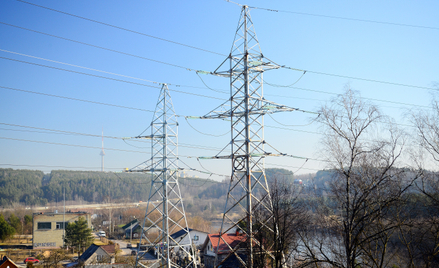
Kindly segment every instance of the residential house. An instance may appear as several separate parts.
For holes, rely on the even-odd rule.
[[[6,256],[4,256],[0,261],[0,268],[17,268],[18,266],[10,259]]]
[[[171,246],[175,246],[176,242],[184,247],[186,251],[189,251],[190,247],[190,242],[189,238],[190,238],[193,245],[195,245],[195,248],[198,248],[202,246],[208,234],[207,232],[199,231],[200,230],[191,229],[186,227],[186,228],[172,234],[171,233],[171,238],[175,240],[175,243],[174,241],[170,242]],[[178,252],[179,248],[175,248],[173,251]]]
[[[100,246],[93,244],[80,256],[78,262],[83,265],[87,265],[101,263],[114,263],[114,260],[115,254],[118,249],[118,248],[117,244],[105,245]]]
[[[121,228],[124,230],[125,237],[126,239],[130,239],[130,236],[134,239],[140,238],[141,234],[141,226],[139,222],[135,222],[137,223],[129,224],[128,224]],[[157,234],[159,233],[159,229],[156,227],[145,227],[143,228],[145,236],[146,235],[151,234]]]
[[[239,245],[240,248],[237,252],[242,261],[246,262],[246,255],[245,244],[246,236],[238,232],[234,233],[227,233],[223,234],[221,240],[219,234],[208,234],[201,249],[201,258],[206,268],[213,268],[215,260],[215,253],[217,250],[218,256],[218,261],[219,263],[227,257],[230,252],[230,248],[226,245],[228,244],[233,248]],[[222,268],[235,267],[241,267],[240,262],[235,255],[231,255],[226,261],[222,263]],[[227,243],[227,244],[222,240],[224,239]]]
[[[140,230],[140,226],[137,219],[135,219],[121,227],[124,233],[126,239],[130,239],[130,237],[131,235],[131,238],[138,237],[139,237]]]

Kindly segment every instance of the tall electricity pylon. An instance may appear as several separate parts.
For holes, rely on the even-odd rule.
[[[274,258],[274,244],[278,238],[273,215],[273,206],[265,173],[264,158],[272,154],[264,150],[264,114],[286,111],[293,111],[297,109],[267,101],[263,97],[263,71],[282,67],[267,60],[261,52],[259,44],[247,6],[243,6],[231,52],[228,58],[211,74],[230,78],[230,92],[231,96],[228,102],[223,104],[206,115],[198,118],[204,119],[217,118],[226,118],[231,120],[231,155],[213,158],[231,158],[232,171],[217,249],[218,251],[220,244],[226,245],[229,253],[225,258],[218,258],[220,252],[216,252],[215,267],[219,266],[228,258],[232,256],[236,257],[243,267],[264,267],[269,258]],[[230,240],[223,234],[237,231],[240,242]],[[225,66],[228,61],[230,66]],[[224,246],[220,247],[224,251]]]
[[[196,260],[193,253],[192,243],[189,232],[178,181],[178,174],[180,169],[178,166],[178,124],[167,85],[163,83],[151,126],[151,136],[139,136],[135,138],[151,139],[151,158],[130,170],[128,172],[152,172],[151,188],[148,200],[146,212],[142,227],[142,233],[139,244],[142,244],[142,239],[146,239],[146,251],[141,255],[139,246],[139,252],[136,259],[136,265],[145,266],[140,262],[145,253],[151,250],[156,250],[158,257],[159,267],[196,267]],[[185,233],[189,239],[186,245],[175,239],[170,235],[180,230]],[[184,262],[178,259],[176,254],[179,250],[179,256],[186,257],[188,261]]]

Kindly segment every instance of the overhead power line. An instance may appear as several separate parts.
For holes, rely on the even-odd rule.
[[[160,82],[141,78],[125,75],[107,71],[102,70],[83,66],[73,64],[54,60],[49,59],[21,53],[8,50],[0,49],[0,51],[8,53],[22,56],[31,58],[50,62],[69,66],[83,69],[98,72],[126,78],[148,82],[159,85],[165,84],[164,82]],[[184,85],[175,84],[169,83],[165,83],[169,86],[170,85],[177,87],[186,87],[202,89],[206,89],[207,88]],[[228,94],[224,92],[223,92],[219,92],[221,93]],[[211,88],[206,87],[210,90]]]
[[[362,22],[378,24],[387,25],[406,27],[417,28],[435,30],[439,30],[439,27],[426,26],[422,25],[409,24],[401,23],[390,22],[374,20],[364,19],[353,18],[337,16],[318,14],[302,12],[275,9],[265,8],[261,7],[249,6],[249,8],[263,10],[272,12],[285,13],[308,16],[327,18],[333,19],[344,20]]]
[[[83,169],[99,169],[102,167],[86,167],[78,166],[80,167],[74,166],[67,166],[49,165],[38,165],[20,164],[14,164],[4,163],[0,163],[0,166],[5,166],[28,167],[37,167],[56,168],[64,168]],[[117,170],[121,170],[124,168],[113,168],[105,167],[105,169],[112,169]]]
[[[0,22],[2,24],[42,34],[70,41],[97,48],[107,50],[113,52],[118,53],[151,61],[171,66],[184,69],[190,71],[201,72],[198,70],[194,69],[174,64],[152,59],[132,54],[115,50],[78,41],[46,33],[26,28],[14,25],[8,23]],[[289,67],[283,64],[282,68],[288,69],[296,71],[300,71],[305,73],[308,72],[316,74],[337,77],[371,82],[378,83],[400,86],[417,88],[431,90],[437,90],[436,88],[426,87],[419,86],[393,82],[358,77],[343,75],[321,72],[309,70],[304,70],[297,68]],[[284,87],[289,87],[287,86],[273,85],[271,86]],[[219,90],[213,90],[217,92],[222,92]]]
[[[43,131],[47,131],[42,133],[60,134],[75,135],[93,137],[101,138],[103,137],[107,139],[126,140],[128,139],[124,137],[106,136],[101,136],[103,135],[85,133],[70,131],[55,129],[46,128],[30,126],[14,124],[0,122],[0,125],[30,129],[40,130]],[[179,146],[184,147],[196,149],[211,150],[218,150],[221,148],[217,148],[208,146],[203,146],[191,144],[183,143],[179,143]],[[132,140],[132,141],[139,142],[145,142],[145,140],[133,139]],[[7,130],[16,131],[13,129],[5,129]],[[141,147],[136,147],[139,148]],[[149,146],[148,149],[150,148]]]
[[[188,70],[189,71],[195,71],[197,70],[193,69],[175,64],[165,62],[133,54],[120,51],[91,44],[71,39],[58,36],[38,31],[18,26],[2,22],[0,22],[2,24],[33,32],[53,37],[65,40],[92,47],[117,53],[146,60],[154,62],[171,66]]]
[[[83,148],[94,149],[103,149],[100,147],[91,146],[79,145],[69,144],[52,142],[40,141],[33,140],[21,139],[5,137],[0,137],[0,139],[12,140],[16,141],[20,141],[29,142],[46,144],[57,145],[66,146]],[[148,153],[150,152],[138,151],[129,150],[110,148],[105,148],[105,150],[109,150],[125,152],[142,153]]]
[[[52,69],[69,72],[84,75],[100,78],[114,81],[126,83],[141,86],[149,87],[159,89],[160,87],[149,85],[144,84],[130,81],[119,79],[108,77],[97,75],[81,72],[65,69],[46,65],[30,62],[14,59],[0,56],[0,59],[3,59],[18,62],[47,68]],[[208,98],[220,100],[224,101],[224,99],[214,97],[195,93],[191,93],[173,89],[175,90],[169,90],[171,91],[195,96]]]
[[[401,83],[392,82],[373,79],[357,77],[344,75],[335,74],[323,72],[307,70],[304,70],[296,68],[289,67],[285,65],[284,65],[280,68],[290,69],[290,70],[306,72],[322,75],[336,77],[351,79],[370,82],[385,84],[394,85],[398,86],[415,88],[422,89],[438,91],[438,89],[430,87],[426,87]]]
[[[16,0],[23,3],[24,3],[42,8],[63,14],[84,20],[103,25],[117,29],[140,35],[148,37],[167,42],[197,50],[221,56],[226,56],[226,55],[205,49],[181,43],[155,36],[125,28],[107,23],[84,17],[66,12],[47,7],[40,5],[21,0]]]
[[[0,88],[28,93],[46,96],[70,100],[83,102],[101,105],[110,106],[120,108],[135,110],[146,112],[153,112],[155,111],[138,108],[113,104],[106,103],[93,101],[75,98],[57,95],[32,91],[14,88],[2,86],[0,86]]]

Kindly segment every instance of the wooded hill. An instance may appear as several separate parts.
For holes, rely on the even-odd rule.
[[[49,174],[45,174],[41,171],[35,170],[26,170],[0,169],[0,206],[4,207],[8,207],[18,203],[27,206],[45,205],[49,202],[59,202],[63,200],[63,188],[65,192],[65,200],[83,201],[96,203],[126,201],[146,201],[149,194],[151,183],[151,175],[142,173],[120,173],[88,171],[77,171],[57,170],[53,171]],[[217,199],[226,195],[228,187],[228,181],[218,182],[210,180],[195,178],[180,178],[180,185],[183,197],[187,197],[207,199]],[[280,178],[293,181],[293,172],[283,169],[267,169],[266,172],[268,181],[274,178]]]

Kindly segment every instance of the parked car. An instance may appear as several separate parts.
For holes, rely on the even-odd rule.
[[[99,231],[98,234],[99,237],[106,237],[106,235],[105,231]]]
[[[71,259],[72,262],[77,262],[78,260],[78,256],[73,256]]]
[[[25,259],[24,262],[25,264],[29,262],[35,263],[39,263],[40,262],[37,258],[31,257],[29,257]]]
[[[132,248],[132,244],[131,243],[127,243],[127,248]]]

